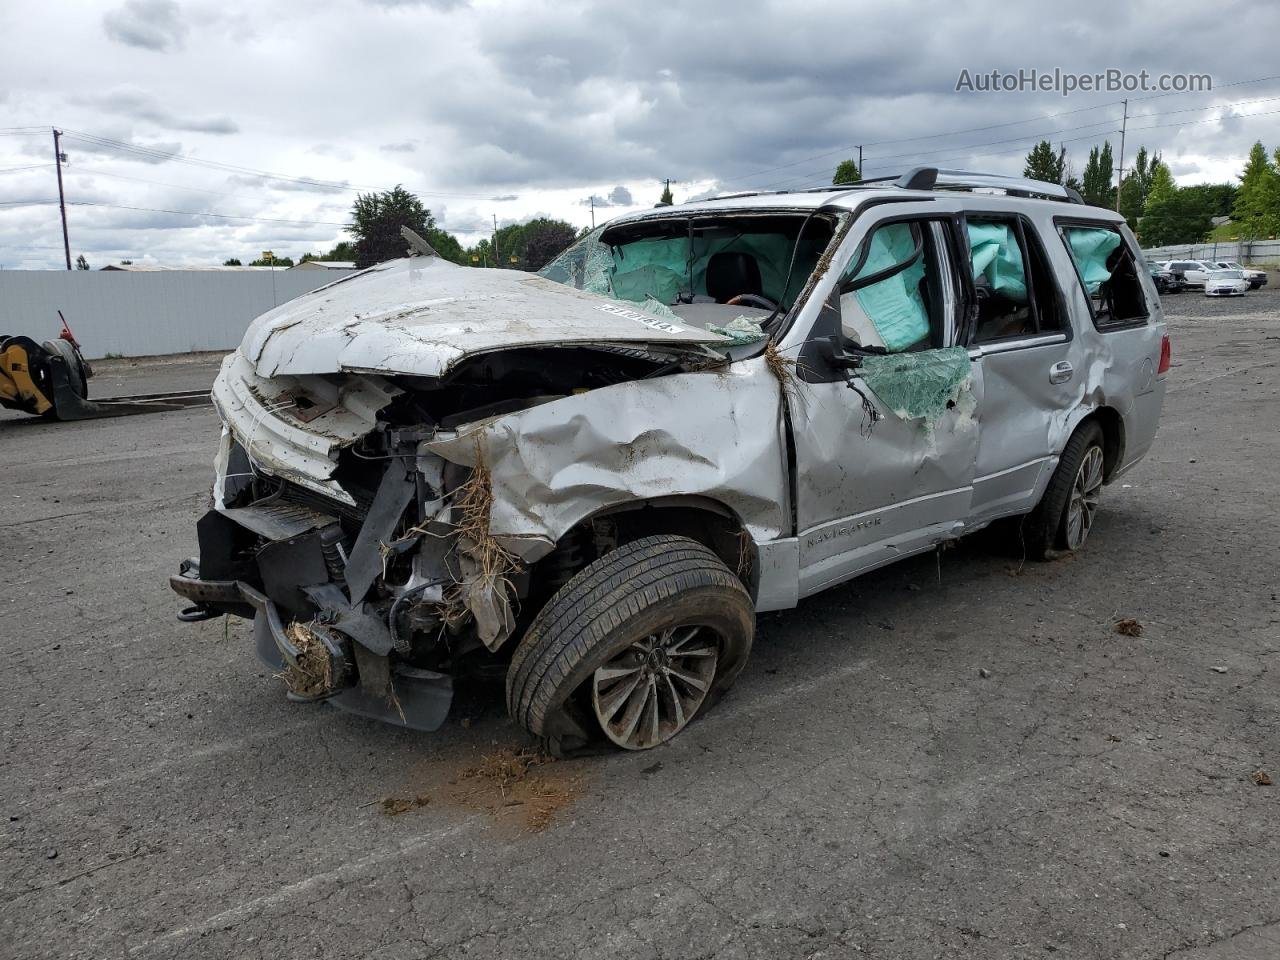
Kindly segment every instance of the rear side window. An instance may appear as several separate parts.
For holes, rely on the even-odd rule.
[[[976,306],[974,342],[980,344],[1057,332],[1064,328],[1060,299],[1043,249],[1033,228],[1019,217],[971,216],[966,221],[970,262]]]
[[[1076,267],[1079,278],[1088,298],[1095,325],[1100,329],[1146,322],[1149,312],[1135,256],[1118,230],[1109,225],[1070,224],[1061,226],[1060,231]]]

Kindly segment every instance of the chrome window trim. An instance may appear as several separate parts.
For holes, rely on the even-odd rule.
[[[979,360],[985,355],[1001,353],[1028,348],[1069,342],[1070,338],[1062,331],[1004,341],[995,341],[969,347],[969,355],[972,360]]]

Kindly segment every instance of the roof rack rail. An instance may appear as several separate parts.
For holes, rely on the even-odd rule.
[[[892,180],[894,185],[904,189],[921,190],[955,190],[998,189],[1011,196],[1045,198],[1083,204],[1083,198],[1075,189],[1059,184],[1019,177],[941,169],[932,167],[917,167],[898,177],[877,178],[881,180]]]

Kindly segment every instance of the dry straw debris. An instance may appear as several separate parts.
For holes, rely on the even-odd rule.
[[[504,748],[482,756],[477,764],[463,771],[460,780],[464,787],[463,799],[471,804],[485,808],[497,819],[514,812],[523,819],[526,829],[532,832],[541,832],[551,825],[558,813],[576,800],[580,792],[579,779],[548,773],[543,767],[554,762],[554,758],[536,750]]]
[[[294,663],[286,663],[283,671],[277,675],[283,680],[290,692],[302,697],[312,698],[328,692],[333,686],[332,661],[323,643],[308,626],[297,622],[291,622],[286,629],[286,637],[300,651]]]
[[[479,567],[480,576],[489,587],[504,580],[517,564],[515,558],[504,549],[490,533],[490,522],[493,504],[492,477],[481,441],[478,435],[475,441],[475,464],[470,476],[457,492],[455,502],[459,518],[457,526],[459,534],[466,544],[466,551]]]

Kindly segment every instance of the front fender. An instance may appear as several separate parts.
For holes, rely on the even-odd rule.
[[[779,386],[759,357],[725,368],[622,383],[471,424],[427,444],[429,450],[454,463],[474,468],[481,458],[489,473],[493,497],[488,532],[523,560],[532,561],[547,553],[568,529],[600,511],[638,501],[675,496],[702,496],[723,504],[739,516],[756,543],[784,537],[789,525],[787,464]]]

